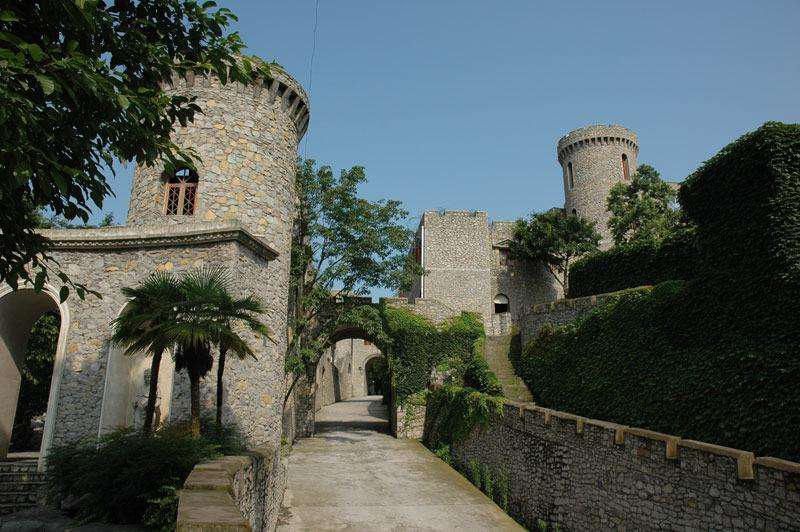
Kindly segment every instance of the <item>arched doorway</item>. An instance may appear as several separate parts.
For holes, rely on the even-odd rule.
[[[66,348],[66,338],[69,327],[69,313],[66,303],[60,303],[53,287],[45,286],[39,293],[31,288],[21,288],[15,291],[6,286],[0,289],[0,458],[6,458],[12,439],[16,446],[21,440],[14,437],[14,426],[18,411],[23,418],[17,420],[17,426],[27,422],[27,416],[41,418],[38,412],[26,412],[19,408],[20,392],[22,387],[23,400],[36,402],[35,408],[44,407],[44,421],[40,436],[27,440],[28,445],[33,441],[34,449],[25,449],[39,455],[40,467],[51,444],[57,416],[58,393],[62,375]],[[36,334],[43,334],[47,327],[57,327],[58,333],[53,330],[51,334],[58,337],[55,342],[45,342],[37,347],[41,350],[48,346],[53,348],[52,359],[48,353],[37,353],[38,360],[27,361],[31,333],[36,325]],[[37,427],[31,427],[32,432],[37,432]],[[22,450],[19,446],[14,450]]]
[[[364,367],[365,379],[367,395],[372,396],[383,396],[388,394],[388,366],[384,356],[380,355],[371,358],[367,361]]]
[[[143,352],[130,356],[126,355],[121,347],[111,345],[109,349],[99,429],[98,435],[103,435],[116,429],[132,427],[137,429],[142,427],[144,422],[144,414],[149,392],[151,356]],[[162,356],[159,371],[154,428],[168,421],[171,409],[174,374],[174,359],[168,350]],[[125,308],[124,306],[117,315],[121,314]]]

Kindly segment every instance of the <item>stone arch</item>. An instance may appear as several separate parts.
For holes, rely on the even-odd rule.
[[[68,334],[70,326],[70,312],[66,302],[61,303],[57,290],[47,283],[39,292],[30,287],[24,287],[14,290],[7,286],[0,287],[0,458],[4,458],[7,453],[16,412],[21,379],[19,367],[25,355],[31,330],[36,320],[49,311],[57,312],[61,319],[55,354],[42,440],[39,453],[39,468],[42,469],[46,456],[52,444],[58,413],[59,392],[64,371]]]
[[[103,396],[98,433],[99,437],[118,428],[139,427],[143,419],[143,411],[146,404],[148,392],[147,375],[150,369],[151,358],[147,353],[141,353],[131,356],[125,356],[123,348],[111,344],[108,350]],[[174,361],[169,351],[163,354],[159,371],[157,408],[154,423],[155,427],[169,419],[172,405],[172,392],[174,377]],[[127,306],[127,301],[117,313],[115,317],[120,316]]]

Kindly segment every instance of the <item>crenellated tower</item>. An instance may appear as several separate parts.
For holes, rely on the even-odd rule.
[[[636,170],[639,147],[636,133],[626,128],[618,125],[592,125],[572,131],[560,139],[557,146],[557,157],[562,168],[565,197],[565,210],[594,222],[598,231],[602,235],[601,248],[606,249],[611,246],[613,240],[607,225],[610,215],[606,208],[606,200],[611,189],[616,183],[629,180]]]

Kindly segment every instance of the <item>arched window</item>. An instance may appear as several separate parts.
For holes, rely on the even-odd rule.
[[[571,211],[572,215],[577,216],[577,211],[574,207]]]
[[[572,162],[568,162],[568,176],[569,190],[572,190],[574,187],[574,180],[573,167]]]
[[[622,157],[622,163],[623,179],[628,180],[630,179],[628,158],[626,154],[622,154],[621,159]]]
[[[187,168],[183,168],[175,171],[168,179],[165,185],[164,213],[168,215],[191,215],[194,213],[197,194],[198,177],[196,172]]]
[[[496,314],[505,313],[509,311],[509,300],[507,296],[503,294],[499,294],[494,297],[493,301],[494,305],[494,311]]]

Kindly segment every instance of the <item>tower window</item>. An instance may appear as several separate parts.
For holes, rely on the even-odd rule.
[[[571,211],[571,212],[573,216],[577,216],[577,211],[574,207]]]
[[[628,180],[630,179],[629,168],[628,158],[626,154],[622,154],[622,165],[623,179]]]
[[[509,310],[509,300],[507,296],[503,294],[499,294],[494,297],[493,301],[494,307],[494,311],[496,314],[507,313]]]
[[[194,214],[197,193],[198,177],[196,172],[186,168],[182,168],[177,170],[170,176],[165,185],[164,213],[168,215],[190,215]]]
[[[568,176],[569,190],[572,190],[574,187],[574,177],[572,161],[567,164]]]

